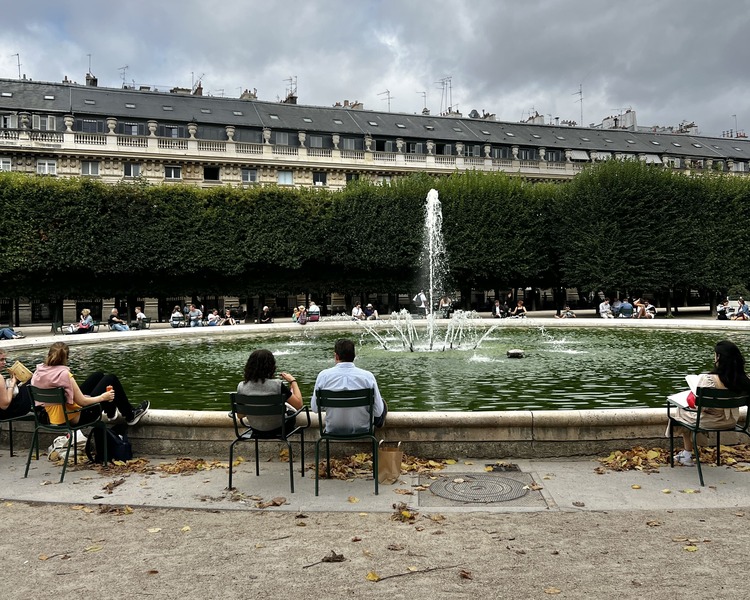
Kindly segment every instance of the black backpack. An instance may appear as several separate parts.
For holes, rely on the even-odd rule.
[[[107,458],[109,462],[118,461],[126,461],[133,458],[132,447],[126,435],[127,425],[116,425],[111,428],[101,427],[94,427],[91,432],[87,440],[85,447],[85,451],[86,455],[91,462],[101,464],[104,462],[104,444],[107,443]]]

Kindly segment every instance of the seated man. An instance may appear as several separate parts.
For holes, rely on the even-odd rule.
[[[111,330],[118,331],[129,331],[130,329],[126,322],[119,317],[118,308],[113,308],[108,318],[108,324]]]
[[[271,311],[268,306],[263,306],[259,322],[264,324],[267,323],[272,323],[273,319]]]
[[[626,297],[624,298],[621,304],[619,313],[618,318],[633,318],[633,306]]]
[[[307,312],[308,314],[308,320],[312,322],[316,322],[320,320],[320,308],[314,301],[310,301],[310,304]]]
[[[364,309],[365,320],[377,320],[379,317],[377,310],[375,310],[373,306],[370,302]]]
[[[142,311],[141,307],[136,307],[135,310],[136,325],[136,329],[143,329],[143,321],[146,317],[146,316]]]
[[[351,314],[352,320],[365,320],[365,316],[364,312],[361,307],[361,303],[357,302],[352,310]]]
[[[202,320],[203,314],[201,310],[197,308],[194,304],[190,304],[188,315],[189,322],[191,327],[198,327],[202,326]]]
[[[505,307],[501,304],[499,299],[496,299],[492,311],[492,318],[502,318],[506,317],[508,313]]]
[[[353,341],[348,339],[340,339],[335,342],[334,353],[335,365],[320,372],[317,377],[311,401],[311,407],[313,411],[318,411],[315,392],[319,389],[335,391],[354,390],[372,388],[374,392],[374,400],[373,411],[375,427],[383,427],[387,412],[387,406],[380,393],[374,375],[370,372],[359,368],[354,365],[355,353],[355,346]],[[369,415],[366,407],[348,408],[331,408],[327,410],[325,417],[325,431],[329,433],[352,434],[369,430]]]
[[[556,318],[561,319],[573,318],[577,318],[576,315],[573,310],[570,309],[569,305],[565,305],[564,309],[560,315],[555,315]]]
[[[605,298],[603,302],[600,303],[599,308],[599,313],[601,318],[609,319],[614,318],[611,307],[609,299]]]

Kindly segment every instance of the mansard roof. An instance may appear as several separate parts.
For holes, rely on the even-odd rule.
[[[153,90],[122,89],[0,78],[0,110],[36,112],[94,118],[114,117],[120,120],[155,120],[161,123],[181,123],[194,122],[201,125],[248,127],[361,137],[368,134],[376,138],[456,142],[555,149],[637,154],[663,154],[692,157],[750,159],[750,140],[699,136],[671,133],[658,133],[496,121],[450,115],[440,116],[375,111],[336,106],[329,107],[173,93]]]

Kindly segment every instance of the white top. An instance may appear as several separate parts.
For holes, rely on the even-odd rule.
[[[354,390],[372,388],[374,392],[374,418],[382,415],[384,411],[384,403],[375,378],[371,372],[357,367],[351,362],[339,362],[334,366],[319,373],[316,380],[311,400],[311,409],[317,413],[317,401],[315,393],[319,389],[337,391]],[[357,407],[352,409],[342,408],[331,408],[327,410],[325,417],[325,431],[331,433],[351,434],[367,431],[369,424],[369,415],[366,407]]]

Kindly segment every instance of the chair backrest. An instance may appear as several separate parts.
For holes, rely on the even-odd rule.
[[[236,431],[239,438],[239,428],[237,415],[243,415],[249,417],[248,422],[252,429],[252,417],[271,417],[275,416],[279,418],[278,426],[284,431],[285,426],[286,404],[283,396],[281,393],[269,395],[247,395],[236,393],[230,393],[232,412]]]
[[[368,429],[360,434],[374,435],[374,390],[371,388],[364,389],[350,390],[335,390],[317,389],[315,393],[317,406],[319,430],[321,436],[326,433],[324,421],[321,414],[331,408],[339,410],[362,408],[366,408],[368,413]]]
[[[697,387],[696,408],[736,408],[746,406],[750,403],[750,391],[740,392],[730,390],[705,387]]]
[[[65,405],[67,401],[64,388],[60,387],[50,388],[40,388],[29,384],[28,389],[33,403],[56,404]],[[68,420],[67,411],[63,410],[67,424]],[[38,422],[38,411],[34,411],[35,418]]]

